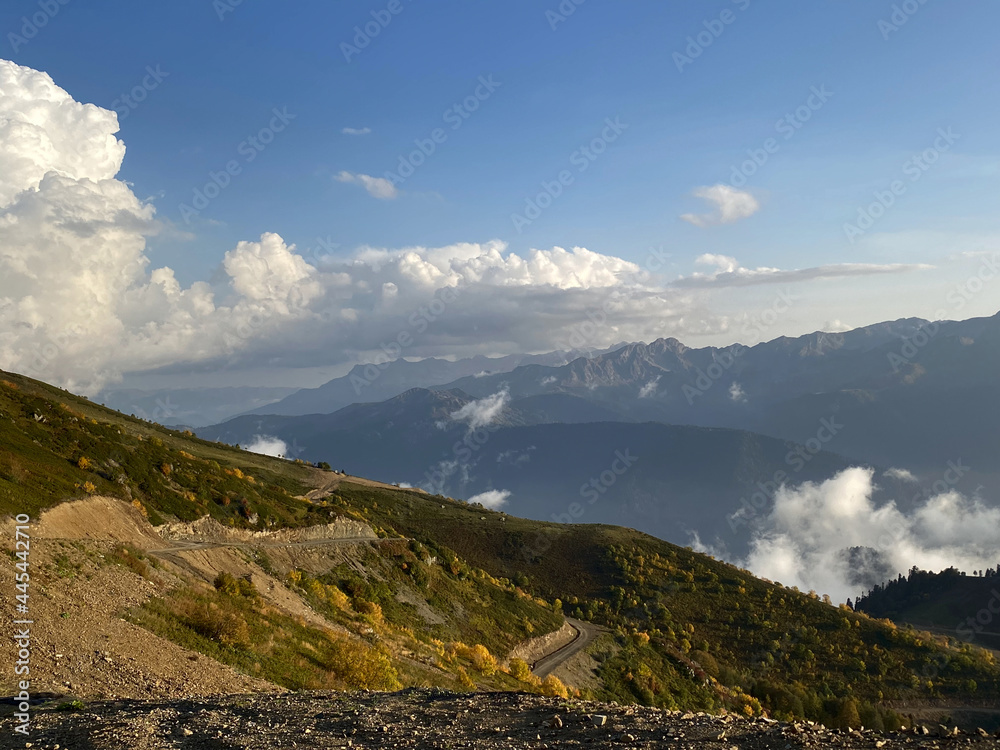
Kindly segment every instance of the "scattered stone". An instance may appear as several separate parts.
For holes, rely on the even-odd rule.
[[[410,689],[395,693],[303,692],[283,695],[259,694],[142,701],[120,700],[88,703],[86,711],[68,712],[43,707],[35,712],[31,738],[36,748],[85,747],[91,750],[119,750],[125,746],[152,750],[239,745],[242,750],[272,750],[276,747],[437,749],[445,746],[481,750],[533,750],[590,746],[601,749],[671,747],[722,750],[945,750],[996,750],[997,742],[984,731],[961,734],[953,727],[940,726],[935,733],[950,739],[930,738],[927,727],[915,727],[905,732],[883,733],[872,730],[832,730],[810,722],[785,723],[771,720],[661,710],[510,693],[453,694],[437,689]],[[9,728],[0,715],[0,734]]]

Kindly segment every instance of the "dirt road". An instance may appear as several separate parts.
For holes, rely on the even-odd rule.
[[[178,540],[176,544],[167,548],[146,550],[149,554],[166,555],[189,551],[222,548],[235,548],[239,549],[258,548],[266,549],[273,548],[308,547],[376,542],[382,541],[379,537],[373,535],[369,537],[357,537],[334,539],[319,539],[289,542],[237,542],[215,541]]]
[[[547,676],[572,657],[590,645],[601,634],[608,631],[603,628],[588,622],[567,618],[567,622],[577,631],[577,636],[574,640],[537,660],[533,665],[532,670],[536,676],[543,678]]]

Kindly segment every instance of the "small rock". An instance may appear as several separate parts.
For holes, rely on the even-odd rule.
[[[608,717],[605,715],[592,715],[591,719],[593,723],[596,727],[603,727],[606,725]]]

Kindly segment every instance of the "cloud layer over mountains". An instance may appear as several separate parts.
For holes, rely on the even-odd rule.
[[[125,371],[139,371],[182,363],[230,363],[261,356],[282,357],[288,366],[310,366],[321,350],[323,364],[330,364],[330,351],[373,352],[398,345],[405,355],[473,353],[479,348],[550,349],[558,338],[568,339],[590,310],[608,310],[609,321],[587,344],[718,327],[710,315],[694,320],[685,297],[656,288],[638,265],[580,248],[531,251],[526,257],[506,252],[503,242],[394,250],[364,248],[348,258],[307,261],[275,233],[241,244],[223,255],[223,283],[181,286],[170,268],[149,269],[145,240],[162,229],[152,204],[137,197],[117,175],[125,153],[115,113],[75,101],[46,74],[0,60],[0,288],[0,365],[90,393]]]
[[[170,267],[151,269],[145,241],[165,228],[150,201],[138,198],[118,175],[125,153],[114,112],[75,101],[46,74],[0,59],[0,337],[0,365],[91,395],[125,373],[194,366],[236,369],[267,362],[294,369],[370,360],[376,356],[462,356],[607,346],[620,341],[719,334],[733,323],[705,309],[704,287],[724,287],[735,273],[745,282],[773,281],[773,268],[755,278],[732,261],[716,275],[688,278],[690,289],[667,285],[641,265],[578,247],[513,253],[500,241],[395,249],[363,248],[343,257],[304,255],[273,232],[220,253],[221,273],[183,288]],[[839,275],[827,269],[811,277]]]
[[[873,470],[853,467],[824,482],[782,487],[776,494],[772,509],[757,524],[749,556],[738,563],[764,578],[830,595],[839,603],[866,590],[873,584],[906,572],[913,566],[936,571],[952,566],[968,571],[996,566],[1000,547],[1000,508],[988,507],[977,498],[969,498],[952,489],[918,496],[912,510],[904,511],[894,502],[877,505],[873,500],[876,484]],[[701,551],[717,552],[701,546]]]

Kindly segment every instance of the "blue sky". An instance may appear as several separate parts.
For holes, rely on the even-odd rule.
[[[388,2],[173,0],[168,3],[68,0],[26,44],[11,39],[45,3],[8,0],[0,11],[1,56],[49,75],[77,101],[121,109],[120,97],[158,68],[169,75],[119,121],[127,152],[120,174],[170,228],[148,240],[149,267],[170,266],[182,286],[217,277],[222,256],[239,243],[274,231],[304,254],[328,237],[346,259],[360,247],[431,247],[502,240],[510,252],[576,246],[642,264],[654,246],[672,255],[667,280],[696,271],[695,258],[708,254],[735,257],[743,268],[799,269],[846,263],[935,265],[939,270],[858,279],[811,290],[818,312],[789,319],[789,329],[809,330],[833,319],[859,324],[910,314],[932,316],[945,287],[969,276],[971,265],[952,271],[948,257],[995,248],[1000,119],[997,29],[1000,7],[988,2],[902,4],[915,11],[896,31],[878,25],[893,18],[893,2],[764,2],[760,0],[697,2],[478,2],[399,0],[396,15]],[[693,191],[731,181],[734,168],[773,138],[778,147],[743,186],[758,205],[743,219],[700,227],[679,217],[712,210]],[[446,137],[390,200],[373,197],[362,185],[334,179],[343,173],[383,177],[438,127]],[[852,244],[843,226],[898,178],[906,187],[872,229]],[[241,170],[197,218],[187,224],[178,208],[232,159]],[[519,231],[510,218],[565,169],[574,179],[541,215]],[[270,122],[277,107],[296,118],[248,164],[239,145]],[[609,118],[628,127],[580,172],[572,155],[602,133]],[[940,128],[957,135],[915,182],[904,174],[913,155],[934,147]],[[482,76],[499,84],[455,130],[446,113],[475,92]],[[346,60],[344,48],[375,13],[392,18],[364,48]],[[817,89],[830,93],[799,127],[779,129],[778,121],[807,103]],[[725,292],[712,303],[725,314],[769,298],[750,289],[738,304]],[[678,58],[700,34],[712,42],[679,71]],[[995,289],[958,317],[997,311]],[[560,8],[576,10],[552,27]],[[367,129],[364,135],[347,135],[343,128]]]
[[[180,221],[176,206],[233,157],[242,140],[268,123],[271,107],[286,107],[297,119],[202,215],[225,226],[196,223],[194,242],[155,242],[153,262],[171,263],[182,280],[200,278],[219,261],[212,249],[274,230],[303,249],[328,236],[347,248],[363,244],[393,247],[506,238],[512,250],[573,244],[639,261],[651,245],[668,247],[684,271],[695,254],[721,251],[748,263],[783,266],[860,259],[862,253],[845,241],[842,225],[911,155],[931,144],[937,128],[951,126],[963,137],[957,157],[907,196],[883,222],[881,229],[995,228],[996,135],[1000,125],[995,35],[1000,9],[993,3],[927,3],[886,41],[876,23],[892,16],[888,2],[740,3],[585,2],[552,31],[545,10],[558,11],[558,2],[401,2],[402,11],[349,63],[339,46],[387,3],[245,2],[223,15],[207,0],[84,3],[72,1],[12,60],[48,72],[79,100],[107,106],[142,80],[147,65],[160,65],[170,76],[121,123],[128,154],[121,174],[143,195],[156,196],[161,216]],[[826,85],[835,95],[747,184],[766,196],[766,211],[746,222],[707,233],[677,220],[684,211],[699,210],[692,188],[730,180],[732,166],[774,134],[774,122],[806,100],[812,87]],[[442,122],[443,112],[475,91],[478,76],[491,74],[502,86],[406,181],[401,198],[381,202],[330,177],[342,170],[381,176]],[[630,127],[535,224],[518,234],[509,217],[566,165],[571,153],[598,134],[606,117],[618,117]],[[726,8],[737,18],[681,73],[672,57]],[[7,3],[0,28],[14,29],[36,3]],[[343,127],[371,128],[368,136],[343,136]]]

